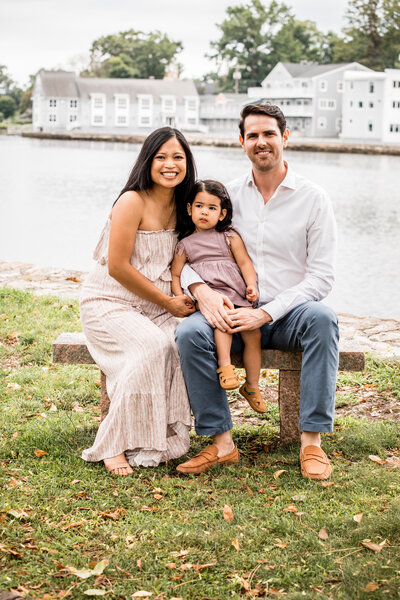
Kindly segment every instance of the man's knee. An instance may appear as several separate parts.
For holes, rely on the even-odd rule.
[[[198,312],[184,319],[178,326],[175,331],[175,340],[179,350],[181,353],[187,351],[193,350],[193,347],[210,349],[214,347],[214,341],[213,330],[201,313]]]
[[[322,337],[329,338],[338,339],[339,330],[338,325],[338,319],[334,310],[327,306],[319,302],[311,302],[308,306],[306,315],[307,323],[311,328],[317,331]]]

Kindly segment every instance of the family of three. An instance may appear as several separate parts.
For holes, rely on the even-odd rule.
[[[211,436],[213,443],[176,468],[181,473],[199,474],[218,464],[227,466],[241,460],[231,435],[232,423],[226,391],[240,386],[230,359],[231,351],[242,351],[247,378],[239,390],[253,409],[261,413],[267,409],[258,388],[261,348],[303,351],[299,427],[301,434],[300,464],[303,477],[326,480],[331,474],[330,462],[321,447],[320,433],[332,431],[338,354],[338,327],[336,313],[320,302],[332,288],[336,238],[335,222],[329,198],[324,190],[293,171],[282,156],[289,134],[283,112],[275,105],[249,104],[242,109],[239,140],[252,166],[246,174],[225,186],[214,180],[197,181],[193,155],[182,133],[166,126],[151,133],[145,141],[126,184],[115,201],[94,253],[95,265],[84,282],[80,302],[82,324],[92,356],[106,376],[111,409],[100,425],[93,446],[82,453],[86,461],[103,461],[110,473],[127,476],[135,466],[151,466],[183,456],[189,449],[190,409],[193,413],[197,435]]]

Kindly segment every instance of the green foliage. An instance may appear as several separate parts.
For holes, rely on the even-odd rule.
[[[15,100],[10,96],[6,95],[2,95],[4,96],[0,96],[0,113],[2,113],[4,118],[7,118],[12,116],[15,114],[17,107]]]
[[[22,94],[18,109],[20,113],[24,113],[27,110],[32,108],[32,95],[33,87],[31,87],[26,90]]]
[[[171,40],[167,35],[157,31],[149,33],[145,33],[131,29],[120,33],[100,37],[93,42],[91,49],[91,63],[89,69],[81,74],[85,76],[131,78],[145,78],[153,77],[157,79],[162,79],[168,66],[182,48],[182,43]]]

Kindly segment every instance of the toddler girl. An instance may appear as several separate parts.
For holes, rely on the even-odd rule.
[[[183,293],[180,284],[180,274],[187,261],[207,285],[228,297],[236,307],[250,307],[258,298],[256,274],[241,237],[231,228],[232,214],[232,206],[227,190],[221,183],[212,180],[196,181],[187,206],[187,212],[192,219],[178,220],[177,226],[179,238],[171,268],[172,276],[172,292],[177,296]],[[260,329],[240,332],[244,343],[243,361],[246,371],[246,380],[239,390],[254,410],[260,413],[266,412],[266,405],[262,398],[258,385],[261,361]],[[232,334],[213,329],[217,352],[219,381],[222,388],[229,390],[239,387],[240,383],[235,373],[230,357]]]

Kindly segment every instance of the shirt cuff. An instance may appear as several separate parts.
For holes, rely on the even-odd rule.
[[[268,322],[271,323],[283,317],[284,315],[284,310],[282,307],[280,302],[276,300],[272,301],[259,307],[260,308],[271,316],[272,321]]]
[[[187,265],[185,265],[182,271],[181,276],[181,286],[183,289],[184,293],[190,297],[194,300],[195,299],[189,290],[189,286],[195,283],[204,283],[203,279],[191,268]]]

